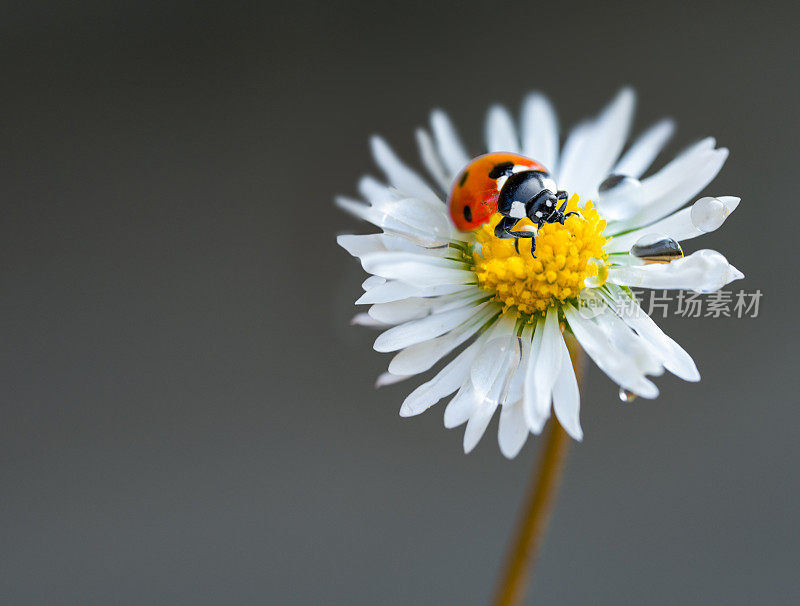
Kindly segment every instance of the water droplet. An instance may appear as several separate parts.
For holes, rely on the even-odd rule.
[[[596,288],[602,286],[606,281],[608,277],[608,267],[602,259],[592,257],[587,262],[587,269],[589,265],[593,265],[597,267],[597,271],[596,275],[586,277],[583,284],[588,288]]]
[[[612,192],[618,192],[627,188],[638,188],[641,184],[638,179],[622,174],[610,174],[602,181],[598,187],[599,193],[604,194]]]
[[[637,394],[623,388],[619,388],[619,397],[621,401],[626,402],[632,402],[638,397]]]
[[[641,182],[633,177],[617,174],[611,174],[598,186],[598,193],[597,204],[603,215],[608,220],[621,220],[631,217],[640,209],[642,204],[641,195]]]
[[[704,197],[695,202],[690,211],[690,217],[692,222],[696,228],[706,233],[714,231],[722,225],[730,212],[723,202],[717,198],[713,197]]]
[[[684,256],[683,252],[678,242],[672,238],[659,234],[648,234],[638,239],[629,251],[631,255],[647,263],[668,263],[676,259],[680,259]]]

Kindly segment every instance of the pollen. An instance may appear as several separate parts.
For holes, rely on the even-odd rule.
[[[515,239],[503,239],[495,237],[495,227],[502,217],[498,212],[475,232],[476,245],[473,253],[474,269],[479,287],[494,294],[496,300],[504,304],[506,309],[515,308],[523,314],[540,314],[549,308],[576,298],[585,286],[585,280],[589,278],[598,285],[602,277],[598,275],[608,257],[603,248],[608,240],[602,235],[607,223],[600,218],[591,201],[578,208],[578,196],[573,194],[564,213],[575,212],[579,214],[567,217],[564,223],[545,223],[535,237],[536,249],[531,255],[531,238],[519,238],[519,253],[515,248]],[[512,231],[536,231],[536,225],[526,218],[520,220]]]

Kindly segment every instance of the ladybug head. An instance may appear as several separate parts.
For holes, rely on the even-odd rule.
[[[531,170],[514,173],[505,180],[499,194],[498,203],[498,210],[505,215],[511,211],[514,202],[522,203],[527,207],[529,202],[544,191],[547,190],[554,194],[558,191],[555,182],[547,171]],[[530,217],[532,209],[527,209]],[[543,212],[545,209],[535,209]]]

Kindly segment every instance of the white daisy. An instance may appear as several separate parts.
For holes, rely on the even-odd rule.
[[[380,234],[339,236],[338,243],[358,259],[369,274],[357,303],[371,306],[353,322],[385,328],[373,345],[378,352],[397,352],[377,384],[393,383],[427,371],[458,348],[462,350],[403,401],[401,416],[417,415],[451,395],[443,416],[448,429],[465,423],[464,448],[467,453],[478,443],[497,408],[501,407],[498,438],[501,451],[510,459],[520,451],[529,433],[539,434],[552,411],[570,436],[581,441],[579,389],[566,341],[573,338],[623,392],[655,399],[659,390],[649,378],[666,370],[689,382],[700,380],[693,359],[637,306],[629,287],[713,291],[744,276],[718,252],[703,249],[684,257],[677,243],[717,229],[740,202],[731,195],[701,199],[680,210],[713,180],[729,154],[710,137],[692,145],[653,175],[641,178],[672,134],[674,125],[666,119],[649,128],[624,152],[634,109],[634,92],[625,88],[598,116],[573,128],[560,151],[557,120],[550,104],[541,94],[530,95],[523,104],[519,131],[508,111],[496,105],[487,113],[486,152],[504,152],[471,160],[445,113],[433,111],[430,128],[416,131],[420,153],[433,185],[402,163],[383,140],[374,136],[371,150],[388,183],[364,176],[358,189],[367,202],[337,198],[340,207],[384,230]],[[537,203],[522,192],[551,190]],[[515,237],[513,231],[525,231],[536,237]],[[627,312],[620,311],[619,302],[625,300]]]

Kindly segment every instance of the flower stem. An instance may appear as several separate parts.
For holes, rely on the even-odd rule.
[[[554,502],[570,439],[554,415],[550,423],[540,462],[533,475],[531,483],[525,498],[524,507],[517,531],[509,547],[504,570],[500,578],[492,604],[496,606],[517,606],[522,601],[534,562],[545,532],[550,512]],[[582,381],[582,364],[583,352],[575,340],[565,335],[573,366],[580,388]]]

